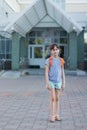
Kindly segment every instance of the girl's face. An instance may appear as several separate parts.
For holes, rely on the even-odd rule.
[[[53,50],[54,54],[54,56],[58,56],[59,54],[59,49],[55,46]]]

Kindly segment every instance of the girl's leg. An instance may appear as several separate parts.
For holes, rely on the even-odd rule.
[[[59,110],[60,106],[59,107],[60,103],[59,105],[60,101],[59,103],[60,95],[60,90],[56,90],[55,93],[56,99],[55,110],[56,108],[56,113],[55,113],[57,121],[58,120],[60,120],[59,114]]]
[[[55,94],[55,89],[52,88],[50,92],[50,113],[51,119],[50,120],[54,121],[55,117],[54,114],[55,116],[55,105],[56,101]]]

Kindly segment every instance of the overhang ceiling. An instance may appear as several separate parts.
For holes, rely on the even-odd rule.
[[[21,35],[25,37],[26,33],[28,32],[39,23],[40,23],[40,22],[46,15],[50,16],[53,20],[65,30],[69,33],[73,31],[74,30],[79,34],[82,29],[71,17],[66,14],[64,10],[63,10],[54,2],[50,0],[37,0],[35,1],[30,5],[20,14],[18,16],[15,20],[11,21],[11,23],[6,27],[5,27],[4,31],[6,31],[10,32],[15,31],[19,33]]]

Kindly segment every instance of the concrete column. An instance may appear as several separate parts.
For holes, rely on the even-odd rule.
[[[80,69],[84,69],[84,29],[79,35],[77,40],[78,46],[78,68]]]
[[[27,49],[28,51],[28,45],[26,44],[28,44],[26,40],[26,38],[22,37],[21,36],[20,43],[20,60],[22,60],[23,58],[24,62],[19,66],[22,68],[26,68],[28,65],[28,59],[27,54],[28,56],[27,52],[28,54]]]
[[[23,37],[21,37],[20,42],[20,57],[25,57],[26,55],[26,44],[25,46],[26,42],[25,44],[25,38]]]
[[[77,36],[76,31],[75,33],[74,31],[70,33],[69,36],[69,69],[74,70],[78,69],[77,68]]]
[[[28,60],[28,41],[29,43],[28,36],[30,34],[26,34],[26,38],[25,42],[26,48],[26,56]]]
[[[15,32],[12,34],[12,70],[18,70],[19,68],[19,53],[20,43],[19,34]]]

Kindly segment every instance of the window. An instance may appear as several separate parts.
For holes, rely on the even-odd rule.
[[[42,29],[37,29],[39,30],[36,29],[30,32],[29,35],[29,44],[34,45],[44,45],[42,44],[48,45],[52,43],[67,44],[68,39],[68,35],[66,31],[65,31],[61,28],[46,28]]]
[[[3,38],[1,41],[1,53],[5,53],[5,40]]]
[[[34,58],[42,58],[43,57],[43,53],[41,52],[43,52],[43,48],[41,47],[35,47],[34,50]]]
[[[84,43],[87,44],[87,33],[84,33]]]
[[[60,37],[66,37],[67,36],[67,32],[65,31],[60,31]]]
[[[33,31],[32,30],[29,34],[30,37],[35,37],[35,32]]]
[[[12,40],[10,39],[4,38],[0,38],[0,59],[2,59],[11,60],[11,56],[12,46]]]
[[[60,43],[63,44],[67,44],[67,38],[63,38],[61,37],[60,39]]]
[[[30,47],[30,58],[32,58],[32,47]]]
[[[66,31],[60,31],[60,43],[63,44],[67,44],[68,36]]]

